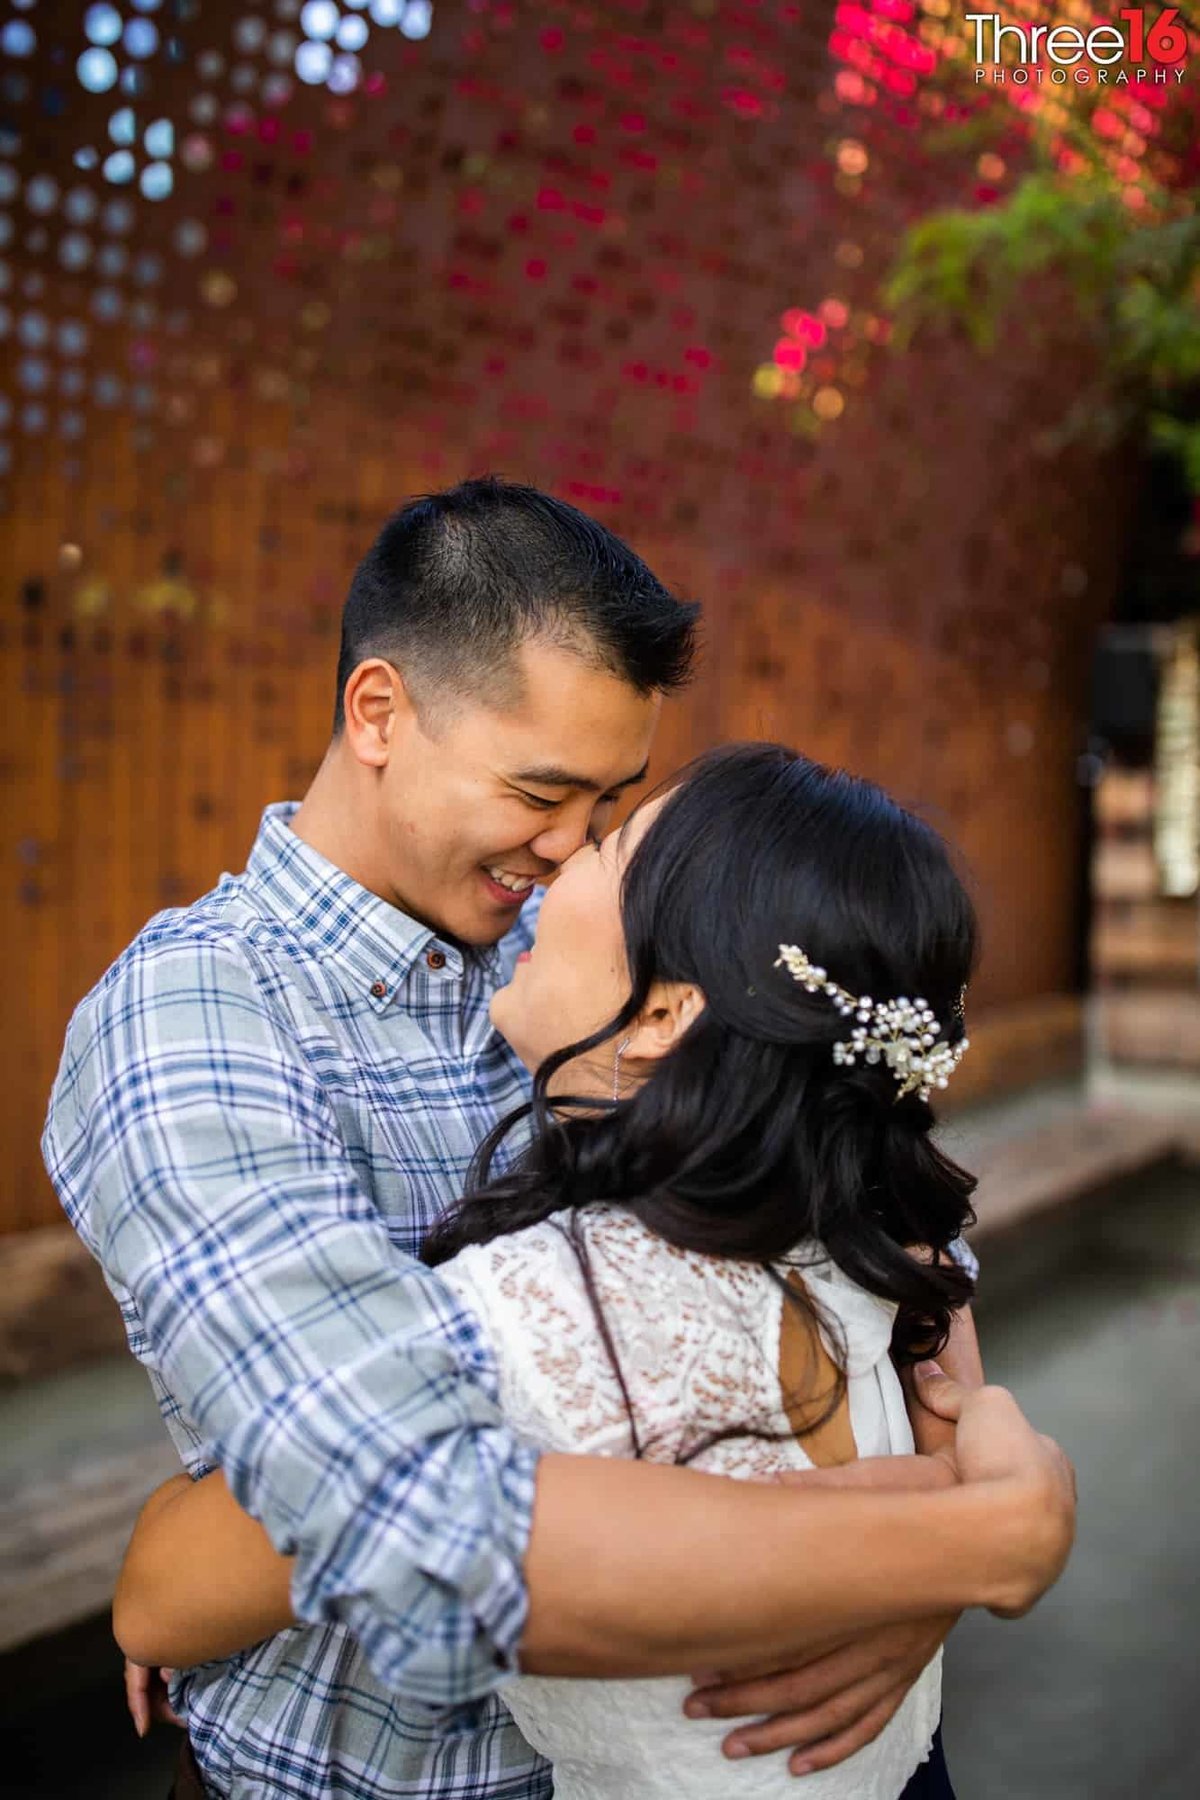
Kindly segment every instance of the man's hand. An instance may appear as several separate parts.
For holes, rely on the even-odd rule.
[[[940,1458],[956,1470],[954,1421],[942,1417],[922,1404],[912,1367],[906,1366],[899,1371],[916,1450],[921,1455]],[[977,1332],[970,1307],[963,1307],[953,1314],[948,1341],[938,1355],[938,1366],[956,1382],[967,1388],[983,1387],[985,1379]],[[941,1261],[952,1264],[954,1259],[944,1252]]]
[[[767,1714],[755,1723],[740,1727],[723,1741],[725,1755],[736,1758],[790,1749],[789,1769],[795,1776],[832,1767],[862,1748],[881,1732],[957,1621],[957,1615],[875,1628],[833,1649],[800,1669],[735,1681],[713,1678],[715,1685],[701,1685],[685,1704],[687,1716],[730,1718]]]
[[[935,1362],[924,1362],[913,1371],[915,1391],[923,1407],[956,1425],[955,1462],[962,1483],[1000,1483],[1012,1493],[1014,1527],[1024,1566],[1005,1598],[994,1602],[989,1609],[999,1617],[1019,1617],[1028,1611],[1061,1574],[1073,1544],[1077,1495],[1074,1467],[1057,1443],[1033,1429],[1008,1391],[995,1385],[971,1389],[947,1377]]]
[[[956,1427],[954,1421],[940,1416],[922,1403],[920,1388],[912,1367],[907,1367],[900,1371],[900,1378],[906,1401],[906,1406],[917,1455],[940,1463],[958,1475],[956,1451]],[[963,1386],[974,1386],[982,1384],[968,1383]]]
[[[1020,1616],[1059,1575],[1069,1553],[1074,1528],[1075,1488],[1072,1466],[1058,1446],[1032,1429],[1007,1391],[996,1387],[970,1388],[949,1379],[936,1364],[926,1363],[913,1372],[913,1398],[936,1419],[956,1425],[954,1455],[883,1459],[802,1473],[789,1479],[797,1485],[886,1487],[996,1483],[1011,1493],[1012,1533],[1025,1565],[1009,1597],[991,1607],[1002,1617]],[[836,1765],[875,1738],[888,1722],[955,1622],[952,1616],[881,1627],[835,1645],[800,1669],[700,1678],[684,1709],[692,1717],[766,1716],[734,1731],[724,1744],[726,1755],[743,1756],[791,1748],[790,1768],[796,1775]]]
[[[182,1727],[185,1722],[171,1708],[168,1698],[168,1684],[176,1671],[168,1668],[149,1668],[126,1659],[124,1677],[127,1705],[139,1738],[146,1737],[152,1721],[169,1723]]]

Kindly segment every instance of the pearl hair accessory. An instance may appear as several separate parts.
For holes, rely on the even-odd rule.
[[[876,1002],[869,996],[856,997],[836,983],[796,945],[781,945],[776,967],[783,966],[808,992],[827,992],[839,1013],[856,1022],[849,1038],[833,1045],[833,1061],[838,1066],[854,1066],[861,1057],[869,1066],[885,1062],[899,1086],[898,1099],[915,1092],[927,1103],[934,1087],[944,1089],[970,1043],[965,1036],[953,1047],[941,1037],[941,1028],[926,1000],[902,998]],[[965,987],[956,1009],[962,1017]]]

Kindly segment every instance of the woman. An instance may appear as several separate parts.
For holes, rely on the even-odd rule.
[[[941,840],[875,787],[771,745],[747,745],[705,755],[605,841],[577,852],[546,897],[535,948],[493,1000],[493,1020],[536,1075],[532,1103],[481,1147],[473,1189],[427,1240],[426,1255],[477,1312],[495,1346],[504,1409],[513,1424],[544,1448],[687,1462],[736,1477],[759,1478],[914,1450],[897,1367],[938,1351],[972,1280],[946,1253],[970,1218],[971,1180],[931,1143],[930,1091],[946,1083],[966,1045],[961,1003],[976,944],[972,909]],[[503,1693],[526,1737],[554,1761],[557,1800],[700,1800],[792,1794],[786,1759],[766,1755],[733,1772],[717,1748],[723,1725],[682,1718],[686,1680],[603,1682],[519,1677]],[[873,1743],[806,1782],[816,1798],[949,1794],[935,1746],[941,1659],[935,1659]],[[197,1555],[182,1508],[149,1514],[138,1532],[175,1532],[180,1565]],[[533,1133],[514,1166],[496,1174],[511,1134],[529,1113]],[[259,1573],[277,1608],[280,1563],[263,1538]],[[264,1600],[263,1631],[276,1628],[274,1607]]]

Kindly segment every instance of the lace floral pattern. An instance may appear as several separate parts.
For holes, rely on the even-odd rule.
[[[575,1219],[588,1271],[616,1352],[645,1458],[663,1462],[680,1461],[701,1446],[692,1466],[739,1478],[764,1478],[812,1465],[788,1426],[779,1379],[783,1293],[763,1267],[676,1249],[618,1208],[590,1208]],[[728,1795],[802,1797],[806,1800],[893,1800],[927,1752],[939,1712],[940,1658],[930,1665],[881,1737],[842,1766],[795,1782],[782,1755],[731,1766],[718,1752],[725,1726],[685,1720],[680,1709],[689,1684],[676,1680],[601,1682],[518,1678],[503,1693],[528,1740],[555,1762],[555,1800],[727,1800]],[[628,1405],[602,1334],[566,1213],[531,1228],[460,1252],[442,1271],[484,1323],[498,1359],[502,1406],[510,1424],[544,1450],[630,1457],[635,1453]],[[846,1368],[852,1425],[859,1455],[900,1454],[913,1449],[902,1394],[888,1355],[894,1310],[848,1281],[815,1247],[796,1256],[810,1298],[830,1328],[821,1335]],[[707,1442],[734,1426],[738,1435]]]

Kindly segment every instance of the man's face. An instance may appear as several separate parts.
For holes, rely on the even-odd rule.
[[[622,679],[589,666],[575,654],[534,639],[518,651],[522,696],[513,708],[497,712],[476,701],[424,725],[411,711],[398,723],[382,775],[380,824],[386,837],[387,896],[412,916],[465,943],[488,944],[497,941],[512,927],[533,885],[551,876],[589,837],[601,836],[623,791],[644,777],[661,698],[641,695]]]
[[[661,794],[637,808],[622,829],[610,832],[595,848],[583,848],[571,858],[542,906],[534,949],[520,957],[510,982],[492,995],[491,1019],[532,1073],[554,1051],[592,1036],[614,1017],[630,996],[630,978],[621,907],[622,884],[629,861],[669,797]],[[552,1091],[604,1094],[612,1090],[615,1045],[612,1041],[566,1064],[552,1081]]]

